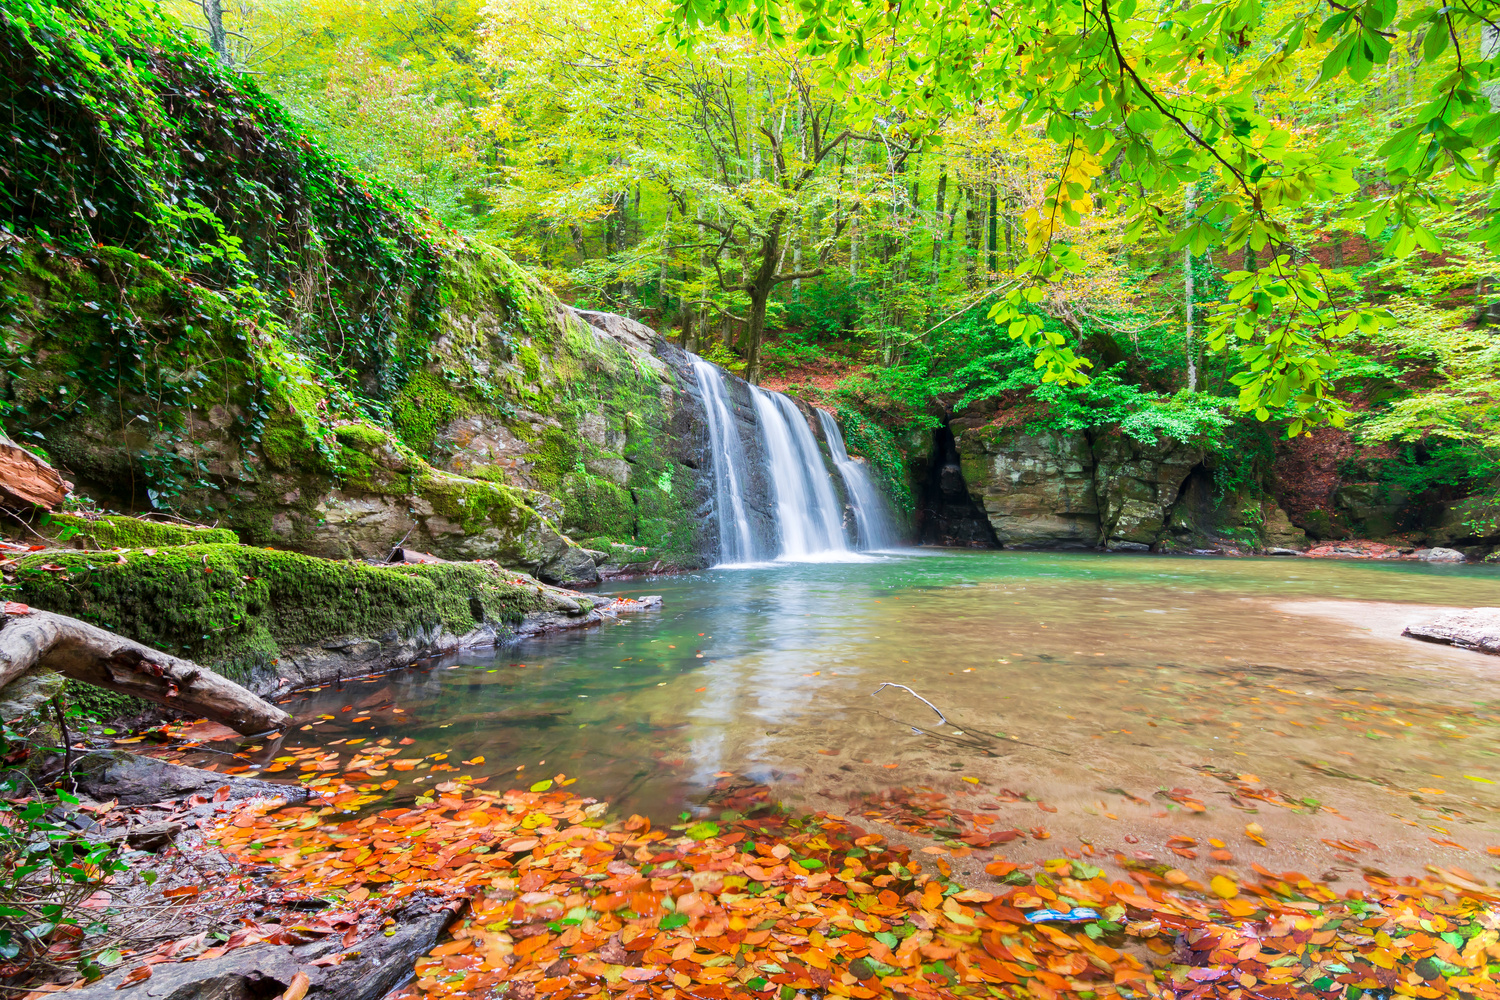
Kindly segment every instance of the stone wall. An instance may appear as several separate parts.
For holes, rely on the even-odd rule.
[[[950,423],[966,487],[975,504],[984,512],[998,544],[1010,548],[1105,548],[1113,550],[1146,550],[1163,541],[1170,511],[1190,470],[1203,458],[1200,449],[1171,442],[1147,445],[1119,433],[1030,433],[977,418],[959,418]]]

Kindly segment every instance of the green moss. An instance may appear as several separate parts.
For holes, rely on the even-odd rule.
[[[516,356],[528,380],[535,382],[540,379],[541,371],[540,357],[537,351],[529,345],[523,345],[516,349]]]
[[[576,471],[565,476],[557,495],[563,501],[565,513],[559,527],[568,534],[596,534],[600,528],[613,529],[616,534],[628,525],[632,536],[636,512],[631,493],[610,481],[588,473]]]
[[[563,481],[571,473],[578,471],[582,465],[582,442],[574,432],[548,427],[535,444],[535,449],[526,456],[531,462],[531,478],[540,489],[555,495],[560,492]]]
[[[101,721],[116,719],[137,715],[153,707],[153,703],[137,697],[123,694],[68,678],[63,688],[63,698],[67,705],[81,709],[85,717]]]
[[[327,560],[286,552],[232,545],[194,545],[129,556],[124,563],[80,554],[33,556],[19,561],[15,575],[23,600],[37,607],[80,618],[143,643],[195,661],[238,680],[244,680],[259,666],[270,666],[289,647],[318,644],[335,637],[411,636],[439,625],[459,635],[485,622],[512,626],[527,612],[544,607],[536,588],[513,583],[510,575],[496,567],[473,563],[400,566],[382,566]],[[62,571],[40,569],[43,564],[61,565]]]
[[[668,565],[690,567],[703,564],[698,553],[698,524],[693,514],[697,477],[694,470],[672,463],[654,475],[644,468],[637,468],[631,480],[631,494],[635,501],[636,513],[634,543],[648,547],[655,558],[665,560]]]
[[[388,436],[384,430],[367,423],[351,423],[337,426],[333,431],[339,441],[356,448],[373,448],[385,444],[388,440]]]
[[[521,492],[513,487],[500,483],[474,480],[425,467],[414,483],[415,490],[432,505],[436,513],[461,525],[466,533],[475,534],[482,532],[492,523],[505,526],[507,530],[519,534],[530,520],[538,516],[527,503]]]
[[[48,515],[42,527],[60,542],[82,542],[95,549],[158,547],[200,544],[239,544],[240,538],[229,529],[149,521],[133,517],[114,515],[87,517],[64,513]]]
[[[261,450],[267,461],[275,468],[282,471],[289,471],[299,468],[320,468],[322,464],[315,440],[308,435],[301,421],[291,417],[278,416],[263,429],[261,437]]]
[[[439,428],[457,418],[475,412],[474,403],[453,393],[444,381],[432,373],[424,371],[412,376],[396,399],[392,411],[392,418],[395,428],[405,442],[419,452],[425,453],[431,446]]]

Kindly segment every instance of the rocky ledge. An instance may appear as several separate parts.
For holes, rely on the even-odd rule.
[[[49,549],[0,560],[0,569],[21,600],[36,608],[77,619],[208,668],[261,696],[280,695],[297,688],[400,668],[432,656],[505,643],[540,633],[588,626],[660,604],[658,599],[616,601],[557,587],[490,561],[383,564],[329,559],[217,541],[88,552]],[[99,718],[123,718],[145,710],[146,703],[94,688],[82,688],[69,696]]]
[[[1403,630],[1403,635],[1426,641],[1450,645],[1493,655],[1500,655],[1500,608],[1476,608],[1443,615],[1409,626]]]

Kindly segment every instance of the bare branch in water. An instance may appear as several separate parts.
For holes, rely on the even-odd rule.
[[[894,687],[905,691],[925,704],[937,714],[942,724],[948,724],[948,721],[942,712],[928,700],[919,695],[907,686],[890,682],[884,682],[872,693],[872,697],[878,694],[887,687]]]

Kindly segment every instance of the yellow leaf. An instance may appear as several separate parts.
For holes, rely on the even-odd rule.
[[[1215,894],[1224,899],[1229,899],[1238,895],[1240,889],[1232,880],[1222,875],[1217,875],[1210,880],[1210,888]]]

